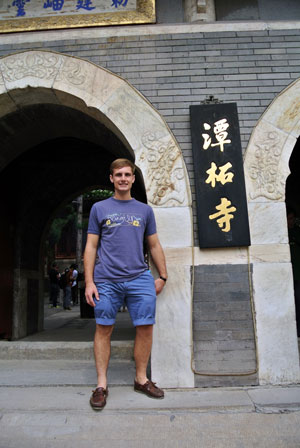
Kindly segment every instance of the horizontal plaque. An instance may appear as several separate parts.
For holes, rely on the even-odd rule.
[[[192,144],[195,178],[199,242],[201,248],[249,246],[250,240],[247,205],[244,176],[237,106],[233,103],[224,104],[215,104],[190,106],[191,120]]]
[[[98,26],[154,23],[156,19],[155,12],[155,0],[0,0],[0,33],[23,31],[55,29]]]

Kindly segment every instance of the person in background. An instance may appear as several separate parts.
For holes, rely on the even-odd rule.
[[[60,275],[57,263],[53,262],[49,273],[50,287],[50,301],[51,305],[54,309],[59,307],[57,302],[60,289],[59,287],[59,283]]]
[[[78,282],[77,284],[78,276],[78,266],[77,264],[73,264],[69,267],[74,270],[72,276],[74,280],[71,288],[72,300],[72,304],[74,305],[78,305]]]
[[[71,310],[71,301],[72,295],[71,290],[73,282],[73,268],[71,268],[65,270],[66,278],[65,284],[64,291],[63,308],[66,310]]]

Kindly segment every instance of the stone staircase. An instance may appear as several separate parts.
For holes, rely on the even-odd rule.
[[[0,386],[11,385],[11,386],[54,385],[94,386],[96,381],[96,374],[93,350],[93,336],[95,328],[95,323],[93,319],[81,319],[76,309],[71,312],[60,311],[56,313],[49,311],[45,319],[45,330],[17,341],[0,341]],[[132,385],[135,374],[135,367],[133,357],[134,335],[134,329],[131,325],[128,313],[119,313],[111,344],[111,358],[109,366],[108,376],[110,385]],[[20,380],[19,370],[22,369],[23,373]]]

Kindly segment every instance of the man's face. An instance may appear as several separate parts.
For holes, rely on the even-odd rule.
[[[112,175],[110,175],[110,180],[114,185],[115,191],[122,192],[126,192],[131,190],[132,184],[133,184],[135,180],[135,176],[132,172],[132,170],[130,166],[125,166],[125,167],[114,169]]]

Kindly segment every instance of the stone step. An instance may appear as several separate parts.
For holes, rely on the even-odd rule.
[[[0,341],[0,360],[62,360],[94,360],[93,347],[93,342],[89,342],[57,341],[53,342],[45,341]],[[133,360],[133,351],[134,341],[111,341],[111,359],[122,360]]]
[[[59,386],[89,386],[94,387],[97,381],[96,369],[94,360],[73,360],[61,359],[57,360],[41,359],[16,359],[12,360],[0,360],[0,386],[14,387]],[[109,385],[120,386],[133,385],[135,374],[135,364],[133,360],[124,360],[122,361],[111,359],[108,370],[108,377]]]

